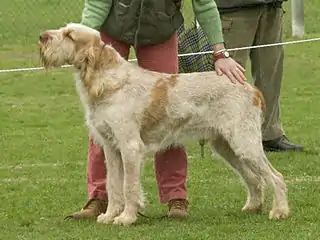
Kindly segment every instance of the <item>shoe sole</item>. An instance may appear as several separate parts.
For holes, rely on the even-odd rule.
[[[264,151],[269,152],[302,152],[303,150],[303,148],[299,149],[288,149],[284,150],[286,149],[271,148],[264,148]]]

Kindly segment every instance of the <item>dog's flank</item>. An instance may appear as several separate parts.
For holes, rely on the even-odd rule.
[[[261,211],[264,201],[264,187],[266,183],[271,186],[273,197],[273,205],[268,217],[275,219],[283,219],[289,216],[289,208],[286,193],[286,185],[282,176],[271,164],[263,151],[261,127],[265,105],[261,92],[248,83],[243,85],[231,83],[226,76],[219,76],[214,72],[209,72],[173,75],[148,71],[126,61],[120,55],[112,46],[106,45],[101,41],[99,32],[78,24],[72,24],[60,29],[46,32],[51,37],[40,40],[40,56],[47,67],[58,66],[68,62],[74,65],[77,73],[76,80],[80,97],[85,109],[87,123],[93,138],[104,148],[108,173],[107,179],[109,203],[107,211],[98,218],[98,222],[128,225],[136,222],[138,209],[143,206],[143,200],[141,182],[141,171],[144,155],[150,151],[161,151],[173,145],[180,145],[192,140],[206,139],[211,148],[225,159],[230,166],[243,178],[248,190],[247,200],[242,210],[250,212]]]
[[[166,109],[168,104],[169,98],[168,94],[169,88],[171,88],[175,86],[179,78],[175,75],[173,75],[167,78],[159,78],[155,83],[151,90],[150,96],[151,98],[151,102],[145,110],[143,116],[144,116],[142,120],[141,129],[145,131],[149,131],[166,116]]]

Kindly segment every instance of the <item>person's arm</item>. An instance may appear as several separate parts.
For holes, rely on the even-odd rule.
[[[212,0],[192,0],[193,8],[196,18],[207,37],[210,43],[213,47],[213,51],[215,52],[217,51],[225,48],[221,24],[220,16],[217,7],[216,3]]]
[[[84,8],[82,13],[82,17],[81,24],[85,25],[92,28],[99,30],[102,25],[106,19],[108,15],[112,5],[112,0],[85,0]]]
[[[236,83],[237,82],[243,83],[246,79],[243,73],[245,70],[242,66],[230,58],[224,58],[224,53],[228,53],[225,50],[224,42],[221,23],[220,16],[217,6],[214,0],[192,0],[193,10],[198,21],[213,48],[215,69],[218,75],[226,74],[232,82]],[[218,54],[221,56],[222,53],[223,58],[218,58]]]

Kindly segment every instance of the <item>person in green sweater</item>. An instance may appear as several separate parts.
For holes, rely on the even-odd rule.
[[[181,11],[181,0],[86,0],[82,15],[82,24],[100,31],[102,40],[106,43],[111,44],[124,58],[128,59],[130,47],[134,47],[138,63],[142,67],[149,70],[174,74],[178,72],[178,40],[177,31],[184,21]],[[185,218],[188,214],[188,206],[186,185],[187,171],[187,155],[184,147],[173,147],[164,152],[155,153],[155,170],[159,196],[161,203],[168,203],[168,217],[177,218]],[[232,59],[225,48],[219,13],[214,0],[192,0],[193,11],[200,25],[211,43],[214,52],[212,62],[215,66],[217,74],[226,74],[232,82],[241,84],[245,81],[244,68]],[[108,202],[106,180],[107,170],[104,163],[105,157],[102,148],[94,144],[90,136],[88,157],[87,182],[89,200],[81,210],[70,215],[71,218],[78,219],[95,218],[106,211]]]

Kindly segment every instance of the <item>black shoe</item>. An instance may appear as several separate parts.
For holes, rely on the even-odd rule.
[[[294,151],[299,152],[303,150],[303,147],[299,145],[296,145],[289,140],[285,135],[273,140],[263,141],[263,147],[265,151],[270,152],[283,152]]]

